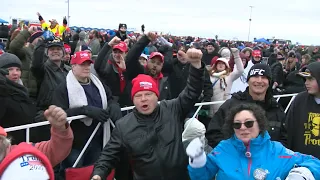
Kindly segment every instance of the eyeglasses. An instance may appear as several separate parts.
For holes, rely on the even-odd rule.
[[[254,124],[255,121],[253,120],[249,120],[251,121],[247,121],[243,123],[239,122],[234,122],[233,124],[233,128],[235,129],[239,129],[243,126],[241,125],[244,124],[246,128],[252,128]]]

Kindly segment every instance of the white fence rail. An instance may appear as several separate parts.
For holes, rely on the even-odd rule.
[[[21,130],[26,130],[26,142],[30,142],[30,128],[38,127],[50,124],[49,121],[43,121],[45,122],[41,122],[24,125],[7,128],[5,128],[5,132],[9,132]],[[103,147],[107,143],[110,138],[111,134],[110,129],[110,125],[115,128],[115,126],[111,120],[110,119],[105,123],[103,125]],[[77,164],[80,160],[97,131],[101,125],[101,123],[99,123],[96,127],[85,145],[77,159],[73,166],[75,168]],[[221,104],[225,102],[226,101],[215,101],[213,102],[209,102],[197,103],[194,105],[199,107],[197,109],[193,116],[194,117],[196,117],[202,106],[204,106],[216,104]],[[275,97],[278,102],[280,98],[285,97],[291,97],[290,101],[285,109],[285,113],[287,112],[290,106],[294,99],[297,94],[287,94],[283,95],[278,95],[274,96],[274,99]],[[86,116],[84,115],[80,115],[76,116],[68,117],[67,120],[70,124],[71,121],[86,118]],[[134,108],[134,106],[129,106],[131,107],[127,107],[121,108],[121,111],[126,111],[130,110]]]

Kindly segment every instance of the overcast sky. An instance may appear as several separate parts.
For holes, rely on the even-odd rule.
[[[249,29],[250,6],[255,6],[252,10],[252,21],[250,39],[263,37],[268,38],[291,39],[294,43],[299,42],[305,44],[320,44],[320,15],[319,10],[320,4],[320,0],[210,0],[104,0],[70,0],[70,26],[79,26],[101,28],[117,28],[120,22],[128,24],[128,28],[135,28],[140,29],[141,24],[145,24],[146,31],[155,30],[176,35],[190,35],[211,38],[218,34],[219,38],[230,39],[236,38],[240,40],[247,40]],[[12,18],[23,18],[37,20],[36,12],[40,12],[44,19],[47,20],[55,18],[62,24],[63,16],[67,16],[68,8],[67,0],[33,0],[29,1],[23,0],[3,0],[1,4],[0,18],[4,19],[8,21]]]

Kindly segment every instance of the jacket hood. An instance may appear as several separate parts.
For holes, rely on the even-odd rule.
[[[79,37],[80,41],[83,41],[85,39],[86,35],[84,31],[82,31],[79,33]]]

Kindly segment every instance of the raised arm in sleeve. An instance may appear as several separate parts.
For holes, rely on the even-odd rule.
[[[198,99],[201,94],[203,87],[204,82],[204,78],[205,64],[201,62],[201,67],[202,68],[198,69],[192,66],[191,64],[189,70],[189,75],[185,89],[182,91],[176,99],[170,100],[174,103],[174,108],[177,109],[178,113],[180,113],[181,117],[185,117],[193,108]]]
[[[236,67],[230,75],[231,82],[235,81],[237,79],[241,76],[244,71],[244,67],[241,59],[240,56],[238,57],[236,57],[235,60]]]
[[[108,69],[111,66],[108,66],[107,61],[108,52],[111,50],[111,46],[108,45],[108,43],[105,43],[105,44],[101,50],[100,51],[97,58],[94,63],[94,67],[97,73],[102,79],[107,77],[108,76],[107,72],[109,72]]]
[[[142,53],[144,49],[150,42],[150,41],[146,35],[144,35],[137,43],[133,45],[133,46],[129,51],[126,57],[126,61],[125,59],[126,65],[126,70],[128,77],[129,81],[130,80],[134,79],[137,75],[146,73],[144,67],[140,64],[139,59],[139,58]]]
[[[34,55],[31,68],[31,71],[36,79],[38,80],[36,81],[42,80],[45,74],[45,69],[44,65],[45,61],[44,60],[45,46],[45,42],[41,41],[39,41],[37,46],[34,52]]]
[[[31,35],[29,31],[27,30],[23,30],[11,41],[9,49],[10,51],[11,52],[20,58],[20,60],[23,60],[26,54],[25,49],[23,48],[28,39]]]

